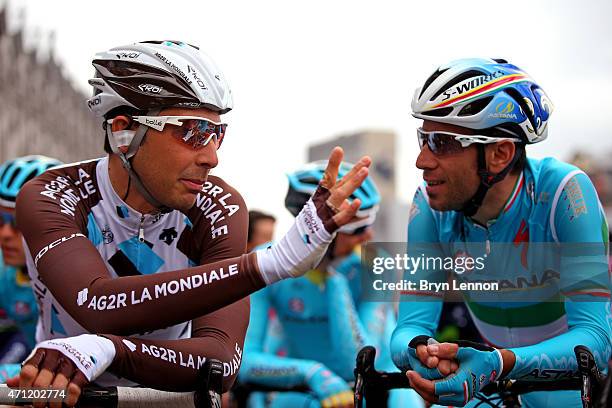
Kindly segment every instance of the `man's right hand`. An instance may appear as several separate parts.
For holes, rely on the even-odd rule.
[[[267,285],[286,278],[300,276],[317,266],[324,255],[336,232],[340,227],[351,222],[355,221],[357,212],[361,204],[359,198],[350,203],[348,199],[367,177],[371,159],[366,156],[362,157],[341,180],[337,180],[339,169],[343,156],[343,151],[339,146],[331,152],[323,178],[314,194],[307,202],[296,218],[293,227],[277,242],[269,248],[256,251],[259,271]]]
[[[113,343],[104,337],[88,334],[78,336],[44,341],[38,344],[24,363],[19,376],[8,380],[7,385],[13,388],[42,388],[63,389],[67,391],[64,404],[70,407],[75,405],[80,395],[83,386],[92,381],[105,371],[112,362],[115,355],[115,349]],[[49,403],[50,408],[61,408],[62,402]],[[34,408],[43,408],[47,403],[39,402],[34,404]]]

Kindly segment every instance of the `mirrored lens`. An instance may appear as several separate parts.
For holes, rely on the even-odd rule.
[[[205,146],[212,141],[219,148],[224,137],[226,126],[225,124],[217,125],[209,121],[194,119],[187,119],[183,121],[182,126],[176,128],[174,135],[182,141],[190,146],[194,149],[198,149]]]
[[[463,148],[460,142],[456,140],[454,135],[441,132],[425,132],[421,129],[417,129],[418,140],[420,149],[422,149],[426,143],[433,154],[438,155],[443,155],[457,153],[463,150]]]

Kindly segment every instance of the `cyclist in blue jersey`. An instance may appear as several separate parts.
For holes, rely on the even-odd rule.
[[[408,227],[408,256],[420,256],[424,247],[433,258],[467,253],[471,256],[497,257],[497,264],[486,263],[495,274],[500,290],[493,292],[495,302],[485,301],[484,292],[462,291],[465,301],[480,333],[491,348],[446,343],[436,344],[431,340],[439,320],[442,300],[437,291],[407,291],[402,295],[398,323],[391,342],[392,357],[398,368],[408,371],[411,384],[427,401],[460,406],[468,404],[474,393],[493,380],[506,377],[549,380],[574,375],[577,368],[573,347],[582,344],[592,350],[601,369],[606,369],[611,350],[610,289],[605,248],[608,240],[608,228],[601,204],[590,180],[580,169],[552,158],[537,160],[526,157],[525,146],[544,140],[547,136],[552,104],[542,89],[522,70],[504,60],[482,59],[462,59],[439,67],[415,93],[412,105],[413,115],[424,122],[417,132],[421,150],[415,165],[423,171],[424,183],[416,189]],[[581,406],[579,391],[525,394],[523,406]],[[445,268],[419,268],[411,276],[431,282],[447,280]],[[450,275],[462,282],[478,282],[479,272],[469,271],[460,275],[456,270]],[[592,253],[573,257],[568,250],[587,242]],[[547,258],[550,248],[557,248],[560,255],[551,261]]]
[[[365,345],[375,345],[382,355],[378,362],[381,367],[392,367],[387,344],[395,323],[395,318],[391,303],[363,302],[361,296],[361,276],[364,271],[356,248],[372,238],[372,227],[381,198],[372,180],[368,177],[359,189],[354,192],[350,199],[360,199],[359,220],[342,227],[319,265],[301,277],[266,288],[251,296],[251,317],[245,345],[245,356],[239,378],[243,381],[283,389],[300,386],[308,387],[313,395],[294,392],[275,393],[269,397],[271,407],[353,407],[353,393],[348,382],[354,379],[353,371],[357,352]],[[287,209],[296,216],[323,177],[326,162],[314,162],[288,175],[289,187],[285,202]],[[392,392],[391,406],[422,406],[422,400],[410,389]],[[282,334],[279,339],[278,328],[270,331],[269,310],[275,311]],[[343,164],[340,168],[339,177],[347,172],[350,166]],[[249,406],[256,406],[255,402],[253,397]]]
[[[22,235],[15,225],[15,202],[17,194],[21,188],[26,182],[50,168],[62,164],[58,160],[38,155],[32,155],[8,160],[0,166],[0,247],[1,251],[0,262],[0,309],[4,310],[13,327],[6,330],[0,336],[0,371],[2,364],[19,363],[23,361],[35,344],[34,336],[38,314],[38,310],[26,268],[25,254],[22,242]]]

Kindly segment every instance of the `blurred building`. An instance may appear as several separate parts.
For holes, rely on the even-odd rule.
[[[373,161],[370,173],[380,192],[382,200],[376,223],[374,227],[376,241],[383,242],[400,242],[405,241],[409,209],[409,205],[398,201],[397,180],[396,152],[397,148],[396,134],[389,132],[366,131],[348,135],[344,135],[322,143],[310,146],[308,150],[308,161],[327,159],[331,150],[336,146],[341,146],[345,152],[344,161],[355,162],[363,155],[369,155]]]
[[[7,29],[7,10],[3,7],[0,11],[0,98],[2,105],[0,112],[0,162],[17,156],[29,154],[44,154],[68,162],[98,157],[103,154],[103,135],[100,121],[95,119],[86,106],[86,95],[76,90],[62,74],[61,66],[56,59],[51,50],[47,58],[39,58],[39,50],[36,45],[30,49],[25,49],[22,28],[15,32],[9,33]]]

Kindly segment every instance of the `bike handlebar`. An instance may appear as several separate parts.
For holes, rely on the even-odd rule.
[[[127,387],[101,387],[90,385],[84,387],[78,401],[76,407],[83,408],[97,407],[108,408],[200,408],[221,407],[221,398],[223,371],[222,363],[218,360],[208,359],[200,369],[198,374],[199,390],[194,392],[170,392],[147,388]],[[23,392],[27,390],[12,389],[4,384],[0,384],[0,405],[14,405],[19,406],[32,405],[34,401],[48,400],[48,398],[42,399],[34,399],[36,395],[40,396],[40,390],[30,389],[35,392]]]
[[[506,379],[493,382],[484,387],[480,392],[485,395],[500,394],[512,394],[517,395],[535,391],[580,390],[584,408],[593,408],[593,397],[602,388],[604,380],[589,349],[583,346],[576,346],[574,350],[578,364],[579,378],[570,378],[557,380],[553,382],[526,380],[516,380]],[[366,346],[359,351],[356,360],[356,367],[354,371],[356,380],[355,385],[355,408],[361,408],[364,400],[367,396],[400,388],[412,388],[404,372],[380,372],[375,369],[374,362],[376,355],[376,349],[371,346]]]

